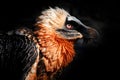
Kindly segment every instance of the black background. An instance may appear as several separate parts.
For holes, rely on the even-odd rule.
[[[62,76],[63,79],[61,80],[77,80],[96,79],[94,80],[103,79],[114,79],[117,77],[118,69],[117,67],[119,63],[118,60],[118,54],[119,54],[117,46],[119,46],[119,33],[120,27],[119,29],[120,23],[120,16],[119,12],[120,10],[119,6],[119,2],[115,1],[106,1],[108,2],[102,1],[97,1],[91,2],[91,0],[88,1],[84,0],[65,0],[48,0],[50,1],[45,0],[41,0],[19,1],[20,0],[13,1],[9,0],[9,1],[4,0],[3,2],[0,2],[0,30],[1,32],[5,32],[9,30],[11,30],[17,27],[23,26],[27,26],[32,27],[35,22],[35,19],[39,16],[41,11],[48,8],[49,7],[53,7],[57,6],[63,8],[64,8],[70,12],[73,15],[80,18],[87,25],[93,27],[100,33],[101,39],[99,40],[99,44],[95,44],[98,46],[91,46],[87,47],[82,53],[77,52],[79,53],[75,59],[69,66]]]

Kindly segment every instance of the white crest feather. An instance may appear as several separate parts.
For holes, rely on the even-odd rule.
[[[43,11],[42,13],[43,14],[39,16],[38,19],[37,24],[41,24],[47,27],[52,28],[50,27],[55,28],[59,28],[63,26],[61,25],[63,25],[65,21],[67,16],[70,15],[68,12],[63,9],[57,7],[55,8],[51,8],[51,7],[48,9]]]

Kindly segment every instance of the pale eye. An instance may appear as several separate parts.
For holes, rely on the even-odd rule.
[[[73,26],[70,24],[66,24],[66,28],[69,29],[73,29]]]

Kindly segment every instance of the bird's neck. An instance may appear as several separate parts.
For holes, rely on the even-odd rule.
[[[58,38],[56,35],[49,32],[43,32],[42,28],[38,33],[37,36],[39,40],[40,49],[42,53],[43,57],[42,60],[44,61],[47,73],[48,72],[54,72],[60,69],[61,68],[66,66],[72,61],[75,54],[74,50],[73,41],[69,41],[64,39]]]

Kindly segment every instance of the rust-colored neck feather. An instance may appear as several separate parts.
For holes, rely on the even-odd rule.
[[[38,40],[39,38],[40,49],[43,55],[43,58],[42,58],[44,62],[46,67],[46,71],[51,72],[57,71],[58,70],[63,67],[64,67],[70,63],[73,59],[75,53],[74,50],[73,42],[72,40],[70,41],[64,39],[58,38],[57,34],[54,33],[54,31],[47,30],[47,28],[43,27],[44,28],[39,29],[41,30],[35,31],[35,35],[36,33]],[[39,26],[41,26],[40,24]]]

